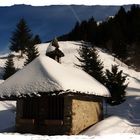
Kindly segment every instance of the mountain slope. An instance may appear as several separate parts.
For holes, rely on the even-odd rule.
[[[99,55],[99,57],[103,62],[105,68],[103,69],[110,69],[112,64],[116,64],[119,65],[119,70],[123,70],[124,74],[128,76],[127,79],[128,84],[127,93],[127,100],[123,103],[122,104],[117,106],[113,106],[113,107],[108,105],[106,109],[106,104],[105,107],[105,111],[104,113],[106,118],[102,121],[93,126],[84,132],[82,134],[90,136],[97,135],[123,133],[127,133],[140,134],[140,113],[139,109],[140,103],[140,73],[135,71],[131,69],[126,65],[117,59],[110,55],[98,48],[97,48]],[[75,67],[75,64],[80,64],[75,56],[79,57],[78,50],[81,45],[82,45],[81,42],[73,42],[67,41],[65,42],[59,42],[59,44],[65,55],[66,56],[61,59],[62,65],[68,65],[74,67]],[[4,110],[10,112],[11,114],[11,119],[10,123],[12,124],[6,126],[6,123],[5,124],[5,126],[0,126],[0,131],[4,131],[6,129],[10,127],[10,128],[14,126],[14,116],[15,112],[12,110],[15,109],[15,102],[14,105],[10,106],[10,110],[8,105],[8,108],[7,106],[7,102],[5,103],[0,102],[0,113],[4,111]],[[49,44],[50,43],[45,43],[47,44],[41,44],[37,45],[40,55],[45,55],[46,50]],[[26,59],[21,60],[16,57],[15,56],[14,61],[16,66],[20,68],[22,68],[24,60]],[[1,68],[2,67],[4,66],[5,59],[0,59]],[[6,118],[0,116],[0,122],[8,121],[6,119]],[[9,104],[11,103],[10,101]]]

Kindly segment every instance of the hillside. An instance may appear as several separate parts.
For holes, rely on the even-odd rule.
[[[88,137],[82,136],[77,137],[80,139],[91,139],[88,136],[91,136],[98,139],[100,137],[96,137],[93,135],[102,135],[101,138],[104,138],[104,134],[106,134],[110,135],[114,134],[117,136],[122,136],[126,137],[123,133],[130,133],[130,135],[131,136],[126,138],[132,138],[132,134],[140,134],[140,113],[139,109],[140,103],[140,73],[135,71],[131,69],[126,65],[117,59],[115,57],[115,62],[113,57],[105,52],[97,48],[99,53],[100,58],[103,62],[105,69],[110,69],[112,64],[116,64],[119,65],[119,70],[123,70],[124,74],[128,76],[127,79],[128,86],[127,91],[127,100],[123,103],[120,105],[111,107],[108,104],[107,109],[104,113],[106,118],[102,121],[93,126],[81,134],[84,135],[88,135],[86,136]],[[0,102],[0,132],[9,131],[7,130],[11,131],[14,125],[15,107],[15,102]],[[74,67],[75,67],[75,64],[80,64],[75,56],[79,56],[78,54],[78,50],[82,43],[78,42],[72,42],[66,41],[68,42],[59,42],[59,44],[65,55],[65,57],[63,57],[61,61],[62,65],[68,65]],[[45,55],[46,50],[49,44],[39,44],[41,45],[37,45],[40,55]],[[22,68],[24,60],[24,59],[19,60],[16,56],[14,59],[15,65],[16,67],[21,68]],[[0,58],[0,62],[1,70],[3,69],[4,63],[7,60],[5,58],[1,59]],[[75,137],[71,137],[69,138],[76,139],[76,137]],[[62,138],[67,139],[65,136]],[[109,139],[110,138],[111,140],[111,136],[107,138]],[[53,137],[49,138],[50,139]]]

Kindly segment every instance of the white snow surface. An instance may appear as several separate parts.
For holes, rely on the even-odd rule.
[[[126,134],[117,134],[113,135],[109,134],[111,135],[94,136],[81,136],[79,135],[75,136],[77,135],[73,136],[75,135],[71,136],[64,136],[66,135],[60,136],[47,136],[35,135],[23,134],[25,135],[21,134],[23,135],[17,133],[11,134],[3,133],[5,134],[0,134],[0,138],[2,139],[11,140],[11,139],[18,140],[26,140],[24,139],[29,140],[113,140],[111,139],[116,140],[120,139],[131,140],[139,140],[140,138],[140,136],[138,135],[128,134],[130,133]]]
[[[63,65],[58,63],[54,60],[46,56],[39,56],[39,57],[35,59],[35,60],[18,72],[3,82],[0,86],[0,96],[8,96],[12,95],[19,96],[24,94],[28,94],[28,95],[32,94],[36,94],[39,92],[44,92],[63,91],[68,91],[84,93],[94,95],[105,96],[109,96],[110,94],[108,90],[105,87],[92,77],[83,71],[79,69],[67,66],[63,66]]]
[[[105,116],[104,120],[103,120],[95,125],[92,126],[80,135],[76,136],[51,136],[27,135],[22,135],[15,133],[10,134],[10,133],[2,133],[0,134],[0,138],[5,139],[39,139],[37,140],[48,139],[73,139],[71,140],[80,139],[85,139],[106,140],[112,140],[112,139],[116,140],[121,139],[130,140],[139,140],[140,138],[140,72],[137,72],[132,69],[131,69],[126,65],[117,59],[115,57],[115,61],[114,62],[114,57],[101,50],[98,47],[99,57],[103,62],[105,69],[111,69],[111,64],[115,64],[119,65],[119,70],[123,70],[124,75],[128,75],[126,83],[129,83],[126,92],[126,101],[123,103],[119,105],[115,106],[111,106],[107,105],[107,110],[105,106],[104,108],[104,112]],[[81,42],[75,42],[67,41],[65,42],[59,42],[60,48],[62,48],[65,55],[62,59],[61,61],[63,66],[70,66],[75,67],[75,64],[80,64],[75,56],[79,57],[78,52],[79,47],[81,46]],[[6,115],[0,115],[0,132],[7,130],[8,132],[8,128],[12,128],[15,124],[14,123],[15,117],[15,113],[12,108],[13,108],[13,105],[8,105],[8,107],[6,102],[0,102],[0,114],[3,113],[3,109],[4,110],[10,113],[11,113],[11,119],[7,118]],[[43,43],[45,44],[41,44],[37,45],[38,48],[41,56],[44,56],[49,43]],[[2,68],[5,61],[5,59],[0,59],[1,68]],[[20,62],[20,58],[18,62],[21,68],[22,68],[23,58],[21,64]],[[17,65],[17,60],[15,60],[15,65]],[[12,103],[9,100],[9,104]],[[23,78],[23,76],[20,77]],[[11,109],[8,108],[11,107]]]

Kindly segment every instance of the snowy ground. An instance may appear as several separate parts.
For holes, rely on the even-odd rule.
[[[73,136],[47,136],[31,135],[23,135],[15,133],[11,134],[0,134],[0,138],[2,139],[11,140],[11,139],[18,140],[113,140],[111,139],[116,140],[120,139],[131,140],[139,140],[140,138],[140,136],[138,135],[128,134],[130,133],[124,134],[118,134],[110,135],[94,136],[83,136],[79,135],[75,136],[77,135]]]
[[[122,62],[115,58],[115,62],[114,59],[114,57],[106,53],[105,53],[99,49],[98,48],[99,52],[100,58],[103,62],[105,69],[110,69],[112,64],[115,64],[119,65],[119,69],[122,70],[123,70],[124,74],[128,76],[127,79],[128,86],[126,92],[127,97],[125,102],[119,105],[115,106],[111,106],[107,105],[107,109],[105,106],[105,114],[106,118],[102,121],[93,126],[86,131],[81,134],[90,136],[95,135],[111,134],[124,133],[131,133],[140,135],[140,112],[139,108],[140,104],[140,73],[128,68],[128,66],[122,63]]]
[[[76,136],[59,136],[51,137],[47,136],[23,135],[12,133],[14,134],[1,133],[0,136],[2,138],[11,139],[12,137],[15,139],[26,139],[63,139],[96,139],[94,140],[106,139],[110,140],[111,139],[119,139],[120,137],[126,139],[140,139],[140,108],[139,110],[140,102],[140,72],[137,72],[131,69],[127,66],[118,60],[113,58],[112,56],[98,49],[100,57],[101,60],[104,61],[104,65],[105,69],[110,69],[112,64],[117,64],[119,65],[119,69],[124,71],[124,74],[128,76],[127,78],[127,82],[129,83],[127,90],[127,98],[125,102],[120,105],[112,107],[108,105],[107,107],[107,111],[105,111],[105,114],[106,118],[102,121],[91,127],[81,134],[82,135]],[[0,132],[11,132],[13,129],[15,122],[15,102],[10,102],[6,101],[4,102],[0,102]],[[75,56],[78,56],[78,49],[81,44],[80,42],[60,42],[61,49],[62,49],[65,55],[65,57],[61,61],[63,65],[67,65],[74,66],[79,63]],[[19,68],[22,68],[24,61],[24,59],[21,60],[16,57],[14,58],[15,62],[15,66]],[[38,49],[39,49],[41,55],[44,55],[47,48],[48,44],[41,44],[43,45],[38,45]],[[4,64],[6,60],[6,59],[2,58],[4,59],[0,59],[0,75],[1,75]]]
[[[15,122],[15,110],[16,102],[4,101],[3,103],[1,100],[0,105],[0,132],[2,132],[13,131]]]

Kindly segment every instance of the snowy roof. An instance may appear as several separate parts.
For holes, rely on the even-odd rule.
[[[37,58],[28,65],[26,66],[22,69],[6,80],[0,86],[0,95],[1,97],[14,95],[15,96],[20,96],[26,94],[30,95],[32,94],[36,94],[39,92],[44,92],[65,91],[69,91],[83,93],[93,95],[105,96],[109,96],[109,91],[101,84],[89,75],[83,71],[76,68],[65,66],[61,64],[58,63],[52,59],[46,56],[40,56]]]

